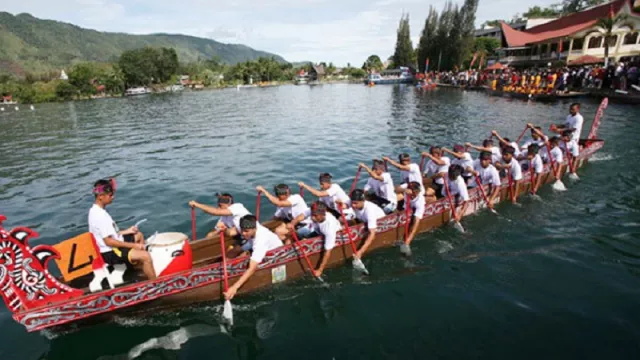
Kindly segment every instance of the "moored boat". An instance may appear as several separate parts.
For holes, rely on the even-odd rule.
[[[91,277],[93,266],[90,247],[78,251],[80,241],[91,242],[87,237],[66,244],[66,251],[62,243],[55,246],[40,245],[29,248],[29,243],[37,234],[30,229],[22,228],[6,231],[0,227],[0,292],[14,319],[25,326],[30,332],[72,323],[82,325],[93,320],[105,320],[110,316],[125,313],[141,313],[182,306],[187,304],[220,299],[223,288],[223,266],[220,260],[220,239],[216,237],[187,242],[184,235],[176,234],[161,236],[163,240],[151,244],[181,260],[177,262],[172,261],[159,272],[161,276],[155,280],[125,283],[119,287],[91,292],[89,288],[92,278],[63,281],[55,278],[46,270],[48,261],[56,258],[59,267],[67,273],[85,271],[87,276]],[[301,241],[301,247],[286,245],[270,251],[256,272],[238,293],[245,293],[303,276],[308,270],[302,258],[302,253],[308,254],[313,264],[318,264],[323,250],[323,239],[319,237]],[[381,219],[378,224],[378,235],[370,250],[392,246],[396,240],[402,237],[408,219],[405,212],[395,212]],[[350,227],[350,234],[343,231],[339,234],[336,246],[329,260],[329,266],[338,266],[351,259],[352,251],[348,241],[351,234],[359,245],[366,236],[365,225],[358,224]],[[447,223],[451,218],[451,209],[446,198],[428,205],[419,229],[424,232]],[[597,132],[606,101],[604,101],[586,139],[580,140],[583,147],[577,166],[582,167],[594,153],[603,147],[605,141],[597,139]],[[226,269],[231,279],[243,275],[249,261],[249,257],[239,257],[228,262]],[[466,215],[479,211],[484,207],[483,197],[479,188],[470,191],[471,204]],[[502,185],[500,199],[505,200],[508,196],[508,182],[505,178]],[[531,181],[528,173],[523,180],[522,192],[528,192]],[[547,168],[542,181],[549,183],[555,180]],[[272,228],[277,224],[269,221],[266,226]],[[185,257],[189,263],[184,269]],[[76,243],[76,250],[70,251]],[[168,267],[177,264],[173,270]],[[5,218],[0,216],[0,224]]]
[[[368,78],[364,80],[364,85],[382,85],[405,84],[409,84],[415,82],[415,77],[408,68],[404,67],[400,67],[399,69],[385,70],[380,73],[375,73],[369,74]]]
[[[509,92],[498,90],[494,90],[490,88],[486,87],[485,90],[488,95],[493,96],[509,98],[524,100],[530,100],[540,102],[554,102],[558,100],[557,96],[554,94],[532,94],[513,92]]]
[[[151,93],[151,90],[145,87],[137,87],[135,88],[130,88],[125,91],[125,96],[134,96],[143,95]]]

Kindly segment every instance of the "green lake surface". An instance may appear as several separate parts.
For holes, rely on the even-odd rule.
[[[9,359],[425,359],[640,359],[640,145],[640,107],[611,104],[605,113],[599,135],[607,144],[580,173],[580,182],[566,181],[568,192],[554,192],[548,185],[540,192],[541,202],[524,196],[521,207],[499,204],[500,218],[485,211],[464,219],[465,235],[447,226],[417,237],[411,258],[402,258],[397,248],[382,249],[365,257],[370,277],[355,276],[350,264],[327,271],[328,291],[308,277],[234,299],[236,327],[230,332],[220,331],[221,303],[213,302],[144,317],[118,317],[112,322],[65,333],[27,333],[0,304],[0,360]],[[123,229],[147,217],[140,229],[147,234],[170,231],[190,232],[189,199],[213,204],[215,192],[229,192],[253,211],[256,185],[272,186],[283,181],[293,187],[299,180],[316,185],[319,172],[330,172],[347,189],[359,162],[407,151],[415,156],[432,145],[482,141],[494,129],[514,140],[529,121],[542,126],[564,121],[570,103],[542,104],[487,97],[482,93],[442,90],[423,92],[408,86],[325,85],[213,91],[42,105],[0,112],[0,214],[7,216],[6,227],[29,226],[41,235],[30,244],[53,244],[87,231],[87,213],[92,203],[91,186],[97,179],[116,175],[119,187],[115,202],[108,210]],[[599,102],[584,99],[582,112],[586,119],[583,137],[590,127]],[[199,214],[197,231],[202,235],[212,227],[215,219]],[[262,213],[265,219],[275,210],[263,198]]]

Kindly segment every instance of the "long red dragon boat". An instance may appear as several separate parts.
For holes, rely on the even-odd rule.
[[[164,267],[157,279],[141,281],[138,274],[131,274],[118,286],[95,289],[95,250],[87,236],[80,236],[53,246],[45,245],[29,246],[29,241],[39,234],[24,226],[7,231],[1,225],[7,219],[0,214],[0,292],[7,308],[12,312],[14,320],[25,326],[29,333],[49,328],[60,329],[75,325],[80,326],[108,320],[114,315],[137,314],[180,307],[189,304],[221,299],[223,290],[223,264],[221,260],[220,240],[217,236],[189,242],[185,235],[171,237],[179,241],[160,244],[152,253]],[[257,271],[241,289],[240,294],[249,292],[300,277],[309,271],[302,255],[306,254],[314,265],[318,263],[323,250],[323,239],[319,237],[301,241],[300,246],[286,245],[269,252]],[[406,212],[395,212],[379,220],[378,235],[369,250],[391,247],[403,235],[407,217]],[[603,147],[604,141],[597,138],[597,132],[608,101],[604,99],[599,107],[587,138],[580,141],[582,149],[577,161],[578,167],[583,167],[594,154]],[[419,227],[421,233],[448,223],[453,216],[447,198],[428,205]],[[329,267],[339,266],[353,258],[349,235],[343,230],[338,236],[336,246],[329,259]],[[227,261],[228,279],[240,277],[249,264],[249,257],[244,256]],[[479,187],[470,191],[470,205],[465,215],[469,215],[482,209],[485,205]],[[357,224],[349,227],[358,245],[366,238],[365,224]],[[51,259],[55,259],[62,277],[55,277],[47,270]],[[520,188],[521,193],[527,193],[531,186],[531,175],[526,173]],[[508,180],[504,178],[499,201],[508,200]],[[548,166],[543,175],[543,183],[552,183],[554,179]],[[562,164],[561,172],[566,173],[567,165]],[[264,225],[272,228],[277,224],[269,222]],[[75,273],[84,275],[73,278]],[[171,264],[182,263],[180,267]]]

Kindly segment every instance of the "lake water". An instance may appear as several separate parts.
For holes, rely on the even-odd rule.
[[[569,191],[555,194],[547,185],[541,192],[542,202],[524,198],[520,208],[505,204],[497,208],[502,217],[483,212],[462,220],[469,233],[460,234],[447,227],[417,237],[410,260],[402,257],[396,248],[381,250],[364,258],[372,276],[355,277],[349,265],[327,271],[328,291],[307,278],[234,300],[236,326],[230,334],[221,331],[218,322],[221,305],[217,302],[142,318],[125,318],[67,334],[27,333],[0,304],[0,359],[337,359],[545,359],[640,359],[640,171],[635,161],[640,157],[640,108],[612,104],[605,113],[599,136],[608,142],[594,160],[579,172],[581,181],[567,184]],[[8,217],[5,227],[29,226],[41,234],[33,243],[53,244],[85,231],[93,181],[116,175],[119,187],[115,203],[108,209],[122,228],[146,217],[143,232],[172,231],[190,232],[189,200],[212,203],[214,192],[227,191],[253,210],[256,184],[270,188],[281,181],[293,186],[300,180],[316,185],[318,173],[328,171],[347,189],[359,162],[408,150],[415,156],[430,145],[483,140],[494,129],[515,139],[528,121],[544,126],[565,119],[568,102],[549,105],[486,97],[483,93],[442,90],[423,93],[407,87],[327,85],[219,91],[42,105],[30,110],[0,112],[0,212]],[[599,103],[585,99],[583,106],[586,134]],[[198,230],[202,236],[214,224],[213,219],[199,215]],[[269,217],[274,208],[263,203],[262,214]]]

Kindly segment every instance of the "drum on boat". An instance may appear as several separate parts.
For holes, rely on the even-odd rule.
[[[158,277],[192,269],[192,251],[186,234],[174,232],[167,233],[158,233],[149,238],[146,243],[153,262],[155,272]]]

